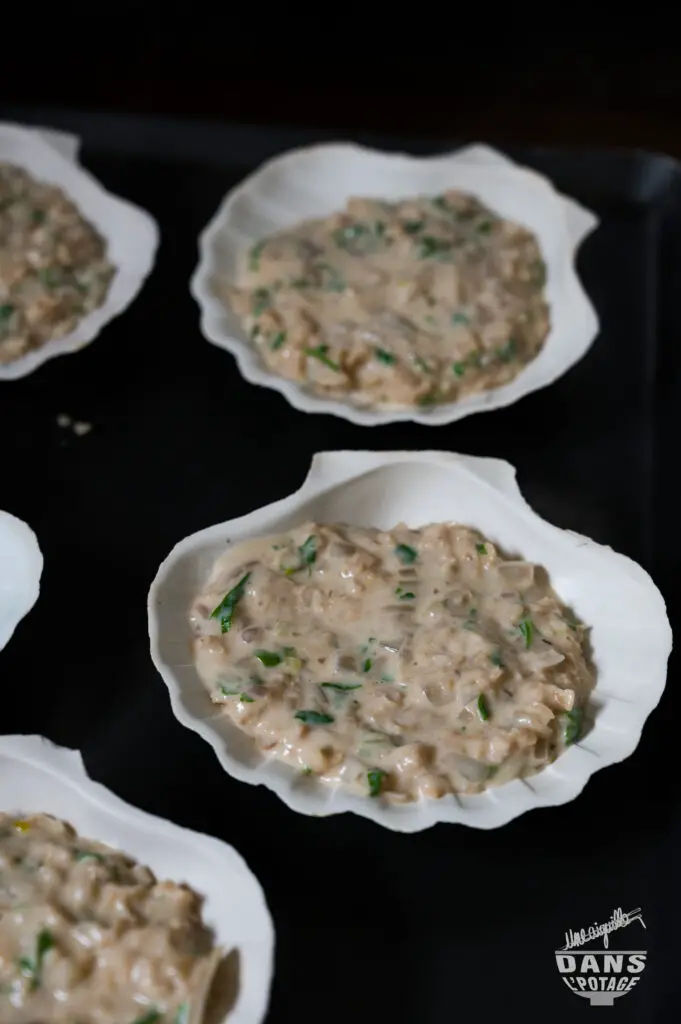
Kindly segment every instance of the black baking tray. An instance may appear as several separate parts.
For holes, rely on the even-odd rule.
[[[494,1021],[532,1009],[558,1023],[594,1013],[562,984],[552,955],[568,930],[607,920],[615,907],[643,909],[648,966],[638,986],[615,1004],[619,1021],[664,1022],[676,1019],[681,1002],[673,953],[680,893],[673,866],[681,850],[681,810],[673,772],[663,771],[661,750],[673,748],[674,667],[661,706],[651,717],[633,757],[596,774],[578,799],[563,807],[534,811],[496,831],[441,825],[418,835],[400,836],[350,814],[318,820],[294,814],[264,788],[244,785],[225,776],[208,744],[177,723],[148,651],[145,594],[159,564],[176,541],[202,527],[239,516],[298,488],[316,450],[342,448],[441,449],[506,458],[517,466],[521,488],[540,516],[621,550],[652,571],[674,609],[679,561],[667,542],[681,511],[672,471],[679,391],[681,167],[669,157],[642,153],[511,148],[508,155],[536,168],[597,213],[603,223],[580,249],[578,268],[601,318],[602,332],[589,354],[557,383],[509,408],[439,428],[406,424],[366,429],[332,417],[298,413],[276,392],[245,383],[230,356],[203,341],[187,283],[197,260],[196,239],[224,193],[262,161],[281,150],[334,137],[329,132],[181,122],[64,111],[0,109],[0,119],[72,129],[83,137],[82,161],[110,189],[146,207],[160,223],[162,240],[156,268],[136,303],[83,352],[51,361],[26,379],[0,385],[0,506],[27,520],[36,531],[46,558],[41,598],[1,656],[1,732],[37,732],[82,751],[90,774],[139,807],[233,842],[265,887],[279,940],[269,1022],[391,1021],[395,1024],[446,1024],[458,1018]],[[406,139],[357,136],[358,142],[420,154],[458,146]],[[94,424],[81,439],[57,427],[62,413]]]

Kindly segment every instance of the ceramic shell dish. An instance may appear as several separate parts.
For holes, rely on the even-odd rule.
[[[232,1024],[261,1024],[266,1015],[273,967],[274,931],[261,886],[239,854],[230,845],[211,837],[185,829],[131,806],[88,777],[79,752],[59,747],[38,736],[0,736],[0,809],[10,812],[49,813],[70,823],[83,837],[99,840],[125,852],[153,870],[157,878],[189,883],[197,892],[205,896],[204,921],[215,930],[217,943],[227,950],[238,949],[239,990],[235,1004],[225,1020]]]
[[[209,741],[227,773],[247,783],[267,785],[292,809],[312,816],[351,811],[397,831],[411,832],[425,829],[442,820],[486,829],[500,826],[531,808],[561,804],[576,798],[594,772],[629,756],[637,745],[644,722],[662,696],[672,635],[661,595],[645,571],[629,559],[578,534],[556,528],[538,517],[521,497],[512,465],[499,460],[435,452],[330,452],[316,455],[303,487],[290,496],[243,517],[203,530],[180,542],[162,564],[150,589],[148,607],[152,657],[169,691],[176,719]],[[188,609],[217,557],[226,551],[226,545],[288,529],[304,521],[342,522],[388,529],[404,520],[411,528],[448,520],[477,528],[505,552],[544,565],[559,596],[588,625],[598,676],[587,717],[596,721],[582,742],[575,744],[552,765],[526,781],[517,780],[476,795],[451,796],[397,807],[330,787],[256,751],[252,741],[214,706],[192,663]]]
[[[148,213],[135,205],[110,193],[78,163],[79,138],[49,129],[31,129],[12,124],[0,123],[0,162],[14,163],[24,168],[35,178],[59,186],[106,240],[108,257],[116,270],[103,304],[83,318],[69,335],[53,340],[10,363],[0,365],[0,380],[13,380],[26,376],[53,357],[77,351],[92,342],[109,321],[123,312],[136,298],[153,266],[159,239],[157,223]]]
[[[34,605],[38,597],[43,566],[43,559],[35,534],[25,523],[6,512],[0,511],[0,651],[8,643],[18,624]]]
[[[330,413],[364,426],[409,421],[435,426],[453,422],[471,414],[508,406],[526,395],[554,382],[585,355],[598,333],[598,318],[575,272],[575,257],[580,244],[598,224],[596,217],[573,200],[558,194],[548,179],[515,163],[488,147],[476,145],[449,154],[425,158],[386,153],[350,144],[329,144],[293,151],[270,161],[230,192],[199,239],[199,263],[189,287],[200,308],[202,333],[211,342],[233,354],[241,373],[250,383],[277,389],[297,410],[313,413]],[[345,402],[320,397],[268,370],[234,314],[216,293],[215,286],[233,280],[239,254],[265,236],[307,218],[325,216],[344,207],[350,196],[373,196],[393,200],[419,194],[433,195],[452,188],[473,193],[499,214],[526,226],[537,235],[547,269],[546,293],[550,308],[552,327],[541,352],[507,385],[444,404],[422,408],[364,409]]]

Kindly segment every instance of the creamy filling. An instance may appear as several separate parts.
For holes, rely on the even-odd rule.
[[[0,163],[0,364],[9,363],[52,340],[70,334],[81,319],[104,302],[115,270],[107,258],[105,241],[59,188],[35,180],[25,170],[10,164]]]
[[[200,1024],[207,994],[221,954],[201,917],[203,899],[186,885],[157,881],[151,871],[115,849],[80,837],[69,825],[44,813],[23,819],[0,812],[0,1020],[5,1024]]]
[[[419,197],[394,203],[373,199],[350,199],[345,211],[326,218],[307,221],[260,241],[242,258],[234,285],[224,292],[266,365],[275,373],[302,384],[315,393],[370,406],[427,406],[507,384],[540,352],[549,330],[549,314],[544,295],[545,268],[536,238],[524,227],[501,218],[472,196],[454,191],[430,198]]]
[[[545,572],[527,561],[506,558],[481,534],[460,525],[434,524],[415,531],[401,524],[392,531],[307,523],[284,535],[245,542],[220,558],[190,610],[195,664],[213,702],[264,751],[328,782],[370,797],[382,794],[392,802],[478,791],[537,771],[551,763],[580,733],[583,710],[595,681],[583,647],[585,631],[552,590]]]

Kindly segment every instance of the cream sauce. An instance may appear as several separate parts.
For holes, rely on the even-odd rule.
[[[225,293],[267,366],[274,372],[326,397],[345,399],[366,406],[415,406],[446,402],[509,382],[540,352],[549,330],[549,312],[544,296],[545,269],[536,238],[520,225],[504,220],[471,196],[453,190],[437,197],[408,199],[395,203],[371,199],[350,199],[345,212],[302,223],[259,242],[242,260],[234,286]]]
[[[401,524],[392,531],[307,523],[286,534],[242,543],[220,558],[190,611],[196,667],[213,700],[263,751],[321,779],[369,796],[382,794],[394,802],[474,792],[544,768],[579,734],[583,709],[595,680],[583,648],[585,633],[551,589],[545,571],[529,563],[504,557],[481,534],[460,525],[434,524],[415,531]]]
[[[24,169],[0,162],[0,364],[9,363],[52,340],[70,334],[82,318],[104,302],[115,270],[106,257],[106,243],[91,224],[83,218],[75,205],[59,188],[35,180]]]
[[[21,819],[0,812],[0,1022],[7,1024],[200,1024],[205,999],[220,956],[210,931],[201,923],[202,898],[185,885],[157,881],[150,870],[108,846],[79,837],[69,825],[45,814]]]

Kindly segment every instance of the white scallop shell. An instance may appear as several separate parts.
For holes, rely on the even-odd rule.
[[[370,452],[342,451],[317,454],[302,488],[290,496],[243,517],[197,532],[176,545],[159,569],[147,598],[152,658],[169,691],[173,713],[181,723],[199,734],[212,746],[224,769],[240,781],[268,786],[292,809],[313,816],[351,811],[396,831],[415,832],[439,822],[455,822],[486,829],[502,825],[531,808],[562,804],[576,798],[594,772],[629,756],[636,749],[645,720],[662,696],[672,636],[662,596],[646,572],[630,559],[579,534],[550,525],[531,510],[519,491],[514,468],[505,461],[439,452]],[[289,529],[305,520],[349,523],[388,529],[402,521],[413,527],[449,520],[475,527],[506,551],[545,567],[558,594],[592,630],[590,636],[598,677],[592,700],[597,719],[583,742],[571,746],[555,763],[527,781],[515,781],[474,796],[451,796],[400,807],[334,789],[256,751],[254,745],[211,701],[192,663],[188,609],[226,545]]]
[[[0,511],[0,651],[6,646],[20,621],[33,607],[38,597],[43,566],[43,558],[35,534],[25,523],[8,513]]]
[[[491,148],[477,144],[448,154],[424,158],[379,151],[351,144],[327,144],[291,151],[266,163],[228,194],[199,239],[199,261],[189,287],[201,310],[201,331],[209,341],[234,355],[241,373],[250,383],[278,390],[297,410],[313,413],[329,413],[365,426],[407,421],[436,426],[456,421],[468,415],[508,406],[528,394],[553,383],[584,356],[598,334],[599,321],[575,271],[575,257],[580,244],[598,225],[597,217],[575,201],[558,193],[548,179],[515,163]],[[423,408],[372,409],[322,397],[268,370],[234,314],[216,292],[216,286],[234,279],[238,254],[263,237],[307,218],[327,215],[343,207],[350,196],[376,196],[392,200],[419,194],[434,194],[453,188],[471,192],[501,215],[527,226],[538,238],[547,269],[546,291],[553,323],[542,352],[507,385],[446,404]]]
[[[50,129],[27,128],[16,124],[0,123],[0,162],[14,163],[23,167],[35,178],[59,186],[107,241],[109,260],[117,269],[103,304],[81,320],[70,335],[51,341],[8,364],[0,364],[0,380],[13,380],[24,377],[55,356],[75,352],[92,342],[109,322],[124,311],[136,298],[153,267],[159,240],[159,231],[155,220],[143,209],[109,192],[87,171],[78,164],[79,138]]]
[[[80,752],[56,746],[38,735],[0,736],[0,810],[25,814],[48,813],[67,821],[84,837],[98,840],[125,852],[153,870],[159,880],[184,881],[205,897],[204,921],[215,930],[217,943],[227,951],[238,950],[238,990],[233,1008],[225,1019],[230,1024],[260,1024],[266,1017],[273,969],[274,929],[262,889],[244,860],[230,845],[215,838],[186,829],[131,806],[88,777]]]

